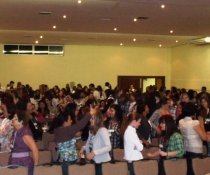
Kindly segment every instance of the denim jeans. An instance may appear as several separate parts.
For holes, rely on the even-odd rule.
[[[63,161],[61,164],[62,171],[62,175],[69,175],[68,170],[68,166],[73,164],[77,161],[76,160],[74,161],[70,161],[72,162],[67,161]]]
[[[210,157],[210,142],[207,142],[207,147],[208,145],[207,152],[208,150],[207,154],[208,152],[208,157]]]

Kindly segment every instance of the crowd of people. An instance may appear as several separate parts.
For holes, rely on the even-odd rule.
[[[117,87],[113,89],[107,81],[104,88],[101,86],[96,86],[92,83],[87,86],[78,85],[71,88],[68,83],[64,89],[56,86],[50,89],[47,85],[40,85],[39,89],[35,90],[29,85],[24,85],[19,81],[15,87],[15,83],[11,80],[6,90],[0,92],[0,152],[10,151],[11,153],[9,164],[15,166],[25,166],[29,169],[28,174],[33,175],[34,166],[38,164],[38,149],[36,145],[36,141],[41,140],[44,132],[48,132],[54,134],[57,146],[58,160],[61,165],[63,175],[68,175],[68,166],[77,162],[79,158],[84,158],[83,154],[89,162],[94,163],[96,175],[102,175],[102,162],[115,162],[115,157],[113,149],[118,148],[124,149],[124,158],[127,162],[129,175],[134,175],[133,162],[139,160],[143,159],[141,151],[150,147],[152,139],[158,138],[160,149],[156,152],[148,152],[147,157],[151,158],[159,156],[159,175],[165,175],[163,161],[166,159],[178,159],[186,157],[187,163],[187,175],[193,175],[192,162],[192,158],[203,157],[203,146],[207,147],[207,156],[210,156],[210,95],[203,86],[200,94],[193,90],[180,89],[173,87],[169,90],[162,86],[159,90],[154,86],[147,87],[147,91],[143,93],[131,85],[132,88],[125,92]],[[85,142],[84,146],[77,144],[79,139]],[[80,155],[76,154],[79,148]],[[29,152],[33,152],[31,158]]]

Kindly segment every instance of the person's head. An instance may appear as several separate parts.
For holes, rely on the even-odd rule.
[[[209,106],[209,99],[207,97],[203,96],[203,98],[202,96],[200,100],[201,106],[201,108],[207,109]]]
[[[123,114],[123,113],[119,105],[115,104],[112,104],[109,108],[108,113],[109,111],[109,116],[113,119],[117,121],[118,121],[122,120]]]
[[[102,113],[97,111],[94,115],[91,115],[90,124],[90,132],[94,135],[96,135],[97,131],[102,127],[103,127],[104,119]]]
[[[162,116],[159,120],[159,122],[160,128],[162,133],[164,133],[164,135],[168,140],[170,137],[173,133],[178,131],[177,128],[177,126],[175,122],[172,117],[173,116],[168,115],[164,115],[166,116]]]
[[[196,108],[194,104],[190,102],[188,103],[184,103],[182,107],[182,114],[185,118],[187,116],[190,117],[194,117],[196,113]]]
[[[182,96],[181,101],[187,103],[191,100],[190,99],[188,93],[184,92],[183,94],[182,92]]]
[[[128,115],[129,125],[130,125],[135,128],[138,128],[140,125],[141,119],[139,114],[137,113],[132,113]]]
[[[18,111],[16,111],[12,114],[9,116],[9,118],[12,122],[12,125],[16,130],[22,128],[20,127],[27,126],[28,124],[29,118],[26,112],[24,111],[16,110]]]
[[[148,113],[149,115],[149,108],[147,104],[143,102],[139,103],[138,103],[137,107],[137,111],[139,114],[143,114],[145,117]]]
[[[162,108],[169,108],[169,101],[164,95],[162,98],[161,96],[160,103]]]
[[[138,128],[140,125],[140,120],[141,122],[140,115],[141,114],[135,113],[130,113],[128,116],[124,117],[121,127],[120,132],[120,136],[123,137],[123,136],[125,132],[125,131],[129,125],[135,128]]]
[[[204,85],[201,89],[201,91],[205,93],[207,90],[207,89]]]

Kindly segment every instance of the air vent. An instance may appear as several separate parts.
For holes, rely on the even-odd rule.
[[[136,20],[148,20],[150,18],[145,16],[141,16],[136,18],[138,19]]]
[[[51,15],[52,13],[53,12],[41,11],[43,12],[39,12],[39,15]]]

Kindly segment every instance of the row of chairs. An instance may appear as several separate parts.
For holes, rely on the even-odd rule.
[[[158,175],[158,164],[157,160],[144,160],[142,161],[138,161],[134,162],[134,170],[136,174],[137,175]],[[186,167],[186,162],[184,159],[180,159],[175,161],[173,160],[168,160],[164,161],[164,164],[166,175],[186,175],[187,168]],[[127,163],[125,162],[116,162],[115,164],[109,163],[105,163],[102,165],[103,175],[115,175],[117,174],[122,175],[126,175],[128,174],[127,167]],[[206,158],[202,159],[193,159],[193,166],[195,174],[196,175],[207,175],[210,171],[210,158]],[[70,165],[69,168],[69,174],[74,175],[91,175],[95,174],[94,165],[92,164],[88,164],[81,166],[76,164],[74,165]],[[40,166],[42,165],[35,167],[34,174],[35,175],[43,175],[47,174],[56,175],[60,175],[62,174],[61,169],[61,167],[57,165],[49,166]],[[15,169],[5,168],[0,168],[0,174],[12,175],[16,174],[17,175],[27,175],[27,169],[24,167],[19,167]]]

